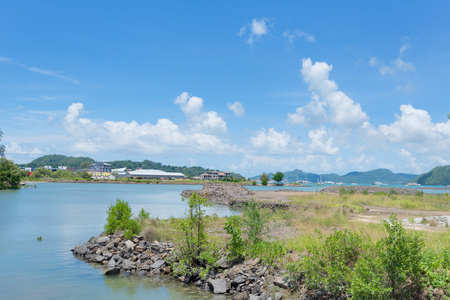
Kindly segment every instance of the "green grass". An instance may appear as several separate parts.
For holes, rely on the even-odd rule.
[[[365,206],[392,207],[396,208],[420,210],[435,211],[450,211],[450,196],[443,194],[424,194],[423,196],[411,195],[375,195],[371,194],[367,195],[357,194],[344,194],[346,195],[330,194],[317,193],[315,194],[290,196],[290,198],[294,204],[309,206],[313,205],[333,208],[346,207],[357,211]]]

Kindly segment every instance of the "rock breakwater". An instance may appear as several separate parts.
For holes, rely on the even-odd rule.
[[[105,275],[134,276],[165,276],[173,275],[170,266],[176,261],[175,244],[155,241],[151,242],[147,241],[141,236],[134,236],[131,240],[127,240],[120,234],[118,235],[104,235],[93,237],[85,243],[71,250],[75,256],[87,262],[100,264],[105,267]],[[239,264],[233,265],[227,261],[225,254],[217,262],[217,268],[212,268],[207,275],[202,279],[199,274],[187,274],[183,276],[175,276],[179,281],[185,284],[194,284],[202,290],[212,292],[216,294],[229,294],[235,299],[271,300],[275,299],[281,300],[291,285],[285,280],[281,271],[268,268],[257,259],[251,259]]]
[[[194,193],[203,197],[214,203],[229,205],[232,200],[250,200],[255,194],[255,192],[239,184],[230,184],[210,183],[206,183],[201,189],[197,190],[185,190],[180,194],[184,197],[187,198]]]

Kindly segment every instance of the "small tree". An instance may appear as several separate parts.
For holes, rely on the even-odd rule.
[[[206,198],[201,197],[194,192],[187,200],[188,208],[185,219],[180,219],[175,221],[175,227],[177,228],[180,235],[180,242],[179,247],[181,256],[190,264],[198,264],[200,255],[204,249],[207,241],[206,226],[207,224],[206,211],[201,208],[211,205]],[[187,199],[183,198],[183,202]]]
[[[279,182],[283,180],[284,176],[284,173],[279,171],[277,172],[273,175],[273,179],[279,183]]]
[[[260,178],[262,185],[267,185],[269,179],[269,175],[268,174],[264,172],[264,174],[263,172],[260,176]]]
[[[4,157],[5,153],[4,155],[5,151],[5,146],[1,144],[0,145],[0,157]],[[0,142],[3,136],[3,133],[0,129]]]
[[[23,175],[19,167],[9,160],[4,157],[0,157],[0,189],[16,189],[20,187],[20,182]]]

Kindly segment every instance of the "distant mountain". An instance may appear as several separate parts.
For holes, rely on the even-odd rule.
[[[35,168],[47,166],[57,167],[60,166],[66,166],[69,168],[81,169],[85,168],[89,168],[90,164],[94,163],[94,159],[87,157],[70,157],[63,155],[52,154],[54,155],[46,155],[38,158],[34,160],[27,164],[21,165],[20,166]]]
[[[146,160],[139,162],[128,160],[120,160],[107,162],[111,164],[113,169],[125,167],[131,169],[136,169],[140,168],[145,169],[151,169],[160,170],[168,172],[179,172],[184,174],[189,177],[198,176],[207,171],[212,171],[211,169],[207,169],[197,166],[192,167],[180,166],[163,165],[159,163],[148,160]],[[54,155],[46,155],[38,158],[27,164],[19,165],[19,166],[35,168],[47,166],[57,167],[60,166],[66,166],[70,168],[81,169],[87,169],[95,160],[88,157],[70,157],[63,155],[52,154]],[[241,174],[232,173],[232,178],[242,178]]]
[[[351,172],[342,176],[334,173],[328,174],[324,174],[306,173],[297,169],[296,170],[285,172],[285,178],[288,182],[305,181],[309,181],[313,183],[329,181],[347,183],[370,184],[377,181],[389,184],[400,184],[411,181],[418,176],[417,175],[401,173],[396,174],[387,169],[380,169],[364,172]],[[252,179],[258,179],[260,175],[252,177]]]
[[[446,165],[448,166],[442,166],[436,167],[430,171],[419,176],[414,180],[418,183],[422,185],[450,185],[450,165]]]

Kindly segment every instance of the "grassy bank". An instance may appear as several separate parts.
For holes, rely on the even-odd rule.
[[[399,219],[441,212],[450,212],[449,195],[340,194],[327,194],[317,193],[291,197],[292,207],[285,210],[263,210],[256,202],[245,207],[243,215],[226,218],[210,217],[204,215],[202,208],[207,203],[201,198],[188,199],[189,208],[184,219],[158,220],[143,216],[138,218],[144,239],[175,242],[178,248],[177,261],[171,265],[174,274],[182,277],[199,276],[206,281],[211,270],[219,270],[217,261],[224,256],[235,265],[256,257],[260,264],[268,268],[268,276],[284,275],[293,289],[291,293],[293,298],[312,291],[319,290],[333,297],[351,297],[355,299],[402,299],[414,297],[418,299],[430,299],[450,296],[450,234],[447,227],[434,227],[434,223],[420,231],[405,228]],[[400,216],[377,214],[375,220],[366,223],[364,217],[371,217],[367,207],[383,206],[402,210]]]

